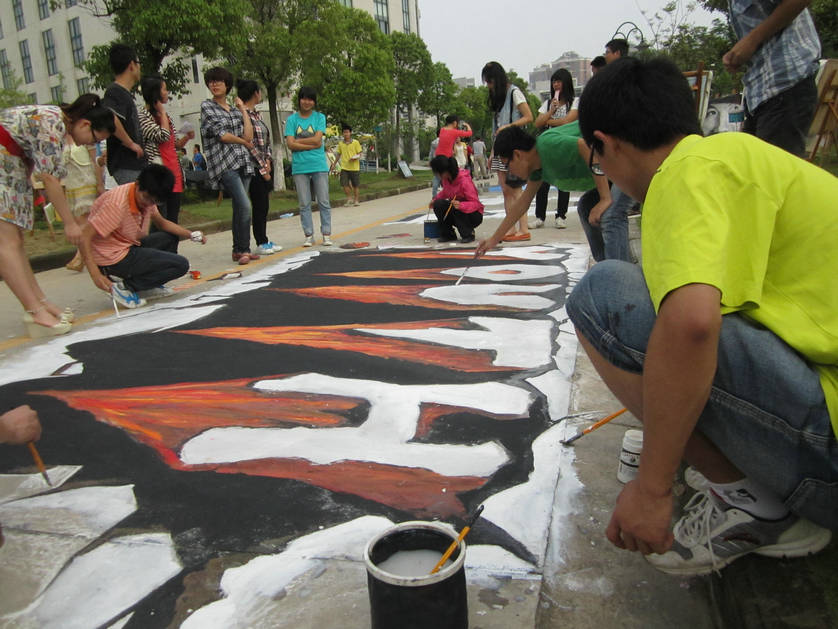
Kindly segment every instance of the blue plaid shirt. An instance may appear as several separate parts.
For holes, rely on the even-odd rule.
[[[227,171],[236,170],[244,167],[247,174],[253,175],[254,171],[253,162],[247,149],[242,144],[221,142],[220,137],[227,132],[239,137],[243,136],[243,123],[242,114],[234,106],[228,111],[212,100],[204,100],[201,105],[201,134],[203,142],[209,182],[212,189],[221,189],[221,174]]]
[[[763,43],[748,62],[743,81],[747,108],[752,112],[762,103],[787,90],[797,83],[816,72],[821,51],[820,42],[812,19],[808,9],[804,9],[788,26]],[[731,22],[738,39],[742,38],[768,17],[780,5],[780,0],[729,0]]]

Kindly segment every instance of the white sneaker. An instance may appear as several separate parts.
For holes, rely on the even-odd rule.
[[[323,238],[323,243],[322,241],[323,246],[332,246],[333,244],[332,239],[331,241],[330,235],[324,235]]]
[[[305,240],[303,244],[303,247],[309,247],[313,246],[314,242],[313,241],[313,236],[306,236]]]
[[[277,251],[272,247],[272,243],[268,242],[263,244],[256,247],[256,253],[260,255],[271,255]]]
[[[566,223],[566,219],[561,217],[556,216],[555,219],[555,228],[560,229],[564,229],[567,227]]]
[[[710,488],[710,483],[706,477],[694,467],[690,466],[685,469],[684,474],[684,480],[687,485],[696,491],[702,491]]]
[[[266,244],[272,249],[273,253],[278,253],[276,252],[282,251],[283,247],[281,245],[274,243],[270,241]]]
[[[544,223],[544,221],[540,219],[537,218],[533,221],[528,222],[528,228],[530,229],[534,229],[543,227]]]
[[[344,204],[344,207],[349,207],[353,206],[354,203],[352,199],[348,199]]]
[[[167,297],[173,295],[176,291],[166,286],[157,287],[141,291],[137,291],[137,295],[142,299],[149,301]]]
[[[744,511],[728,505],[717,498],[709,489],[695,494],[685,507],[685,513],[676,524],[673,531],[675,540],[671,549],[663,554],[646,555],[647,561],[662,572],[678,575],[704,575],[717,571],[741,557],[750,553],[777,558],[801,557],[821,551],[831,540],[831,532],[791,513],[779,520],[761,520]]]
[[[111,291],[112,299],[118,304],[126,308],[133,309],[146,305],[146,300],[140,297],[133,291],[129,289],[121,282],[114,282],[111,287]]]

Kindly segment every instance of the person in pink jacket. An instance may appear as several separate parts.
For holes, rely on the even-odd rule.
[[[440,226],[439,242],[456,241],[455,226],[460,235],[460,242],[469,243],[475,240],[474,229],[482,223],[484,207],[479,199],[477,190],[467,169],[460,169],[455,158],[438,154],[429,164],[434,174],[439,177],[442,183],[442,188],[429,204],[429,208],[433,208]]]

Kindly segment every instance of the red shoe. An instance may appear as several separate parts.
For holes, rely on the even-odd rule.
[[[248,264],[250,261],[259,259],[261,257],[259,255],[254,253],[248,252],[241,252],[243,253],[234,252],[232,255],[232,260],[237,262],[242,265]]]
[[[529,241],[531,239],[531,235],[528,231],[528,233],[518,233],[506,236],[503,239],[504,242]]]

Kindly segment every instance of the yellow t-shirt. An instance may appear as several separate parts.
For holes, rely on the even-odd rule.
[[[340,166],[342,170],[353,171],[360,171],[360,158],[350,159],[354,156],[360,156],[362,149],[358,140],[354,139],[348,143],[341,139],[337,145],[337,149],[340,156]]]
[[[774,332],[809,361],[819,373],[834,431],[838,437],[838,179],[828,172],[745,133],[722,133],[705,138],[695,135],[683,139],[661,165],[651,181],[643,207],[642,228],[643,270],[655,310],[670,291],[690,283],[709,284],[721,290],[722,315],[737,311]]]

